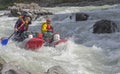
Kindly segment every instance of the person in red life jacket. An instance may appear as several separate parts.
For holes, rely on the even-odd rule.
[[[28,30],[29,26],[29,22],[31,21],[30,17],[26,16],[23,16],[23,18],[22,16],[20,20],[17,24],[17,26],[16,24],[14,28],[16,33],[15,36],[20,37],[18,38],[23,37],[21,36],[23,32]]]
[[[14,28],[18,26],[19,26],[19,24],[22,20],[23,18],[24,20],[24,16],[21,16],[23,15],[19,12],[17,12],[18,16],[18,19],[15,24]]]
[[[53,36],[53,28],[51,24],[51,20],[52,19],[48,18],[47,17],[46,22],[42,23],[41,27],[41,31],[43,35],[43,39],[47,42],[49,43],[52,42]]]

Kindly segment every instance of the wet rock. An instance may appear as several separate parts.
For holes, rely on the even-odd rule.
[[[117,28],[117,24],[114,22],[110,20],[99,20],[101,21],[97,21],[93,26],[93,33],[112,33],[118,31]]]
[[[47,70],[48,71],[44,73],[47,74],[69,74],[60,66],[54,66],[50,68]]]
[[[16,66],[10,63],[5,63],[7,64],[4,64],[0,74],[32,74],[19,66]]]
[[[3,67],[3,63],[4,65],[6,63],[4,59],[1,57],[0,58],[0,71],[1,71]]]
[[[11,15],[15,16],[19,15],[16,13],[19,12],[22,14],[26,13],[30,13],[33,15],[31,16],[39,15],[37,16],[44,15],[52,15],[53,13],[48,10],[41,7],[39,5],[35,3],[28,4],[20,3],[14,3],[14,5],[13,6],[9,6],[8,8],[11,12]]]
[[[88,19],[89,15],[85,13],[77,13],[75,14],[76,16],[76,21],[84,21]]]

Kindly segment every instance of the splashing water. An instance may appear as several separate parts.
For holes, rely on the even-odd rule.
[[[56,32],[59,32],[62,38],[67,38],[69,42],[62,44],[58,45],[56,48],[50,47],[46,47],[44,46],[40,48],[36,51],[27,50],[19,47],[19,46],[15,44],[20,44],[10,40],[7,46],[0,46],[0,56],[5,59],[6,62],[13,62],[14,64],[22,66],[22,67],[35,73],[39,73],[44,72],[49,68],[53,66],[58,65],[62,66],[69,74],[119,74],[120,72],[120,62],[119,60],[120,56],[120,52],[119,48],[120,44],[120,34],[119,32],[110,34],[93,34],[91,30],[93,29],[91,28],[96,21],[102,19],[109,19],[115,21],[118,25],[118,27],[120,23],[119,20],[119,15],[120,9],[119,5],[107,6],[109,5],[103,5],[105,6],[100,6],[76,7],[64,7],[62,8],[58,7],[52,8],[48,8],[46,9],[50,9],[56,14],[49,17],[51,17],[53,21],[52,23]],[[14,17],[1,16],[3,17],[0,17],[0,37],[4,37],[8,36],[13,33],[14,22],[18,19]],[[90,15],[90,18],[86,21],[84,21],[76,22],[74,12],[81,12],[81,11]],[[29,30],[40,32],[40,25],[44,20],[45,19],[40,17],[35,21],[31,25]],[[71,19],[69,19],[69,15],[70,16],[74,17]],[[4,12],[0,12],[1,14]]]

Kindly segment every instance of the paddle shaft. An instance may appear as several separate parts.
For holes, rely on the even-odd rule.
[[[15,33],[15,32],[11,34],[8,38],[8,41]]]

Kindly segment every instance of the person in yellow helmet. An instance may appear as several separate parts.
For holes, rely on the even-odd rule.
[[[51,20],[52,19],[48,18],[47,17],[46,22],[42,23],[41,27],[41,31],[43,35],[44,40],[48,42],[51,42],[53,37],[53,28],[51,24]],[[46,40],[49,38],[51,40]]]
[[[51,19],[47,18],[49,19],[46,19],[46,22],[42,23],[41,30],[42,33],[50,31],[53,32],[53,27],[51,25]]]

